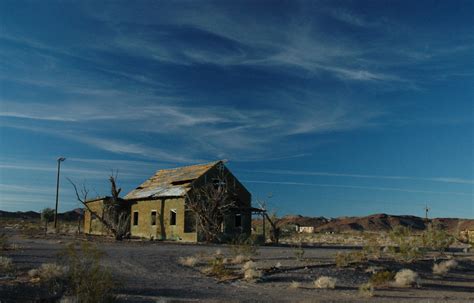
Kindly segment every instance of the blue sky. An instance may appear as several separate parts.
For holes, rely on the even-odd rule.
[[[255,200],[272,194],[269,205],[280,214],[301,214],[319,216],[363,215],[379,213],[423,215],[423,207],[428,203],[432,216],[474,218],[474,157],[473,152],[474,106],[474,30],[473,1],[247,1],[81,1],[1,1],[0,6],[0,210],[37,210],[54,205],[57,156],[67,157],[62,167],[60,205],[62,211],[78,206],[66,177],[89,187],[92,196],[108,194],[107,177],[113,169],[119,170],[119,183],[127,193],[159,169],[228,158],[228,166],[252,193]]]

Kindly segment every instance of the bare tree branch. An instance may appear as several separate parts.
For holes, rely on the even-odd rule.
[[[270,239],[272,243],[277,244],[279,243],[280,232],[280,228],[276,225],[276,220],[271,218],[268,214],[268,212],[266,208],[266,201],[261,200],[257,199],[257,203],[260,207],[263,211],[264,210],[263,214],[271,226],[270,235]],[[276,217],[276,216],[277,215],[273,216]]]
[[[124,202],[119,196],[122,188],[117,188],[116,184],[117,174],[112,174],[109,179],[111,186],[111,191],[112,197],[109,199],[104,199],[102,206],[102,214],[95,211],[87,204],[87,197],[89,192],[87,188],[83,185],[81,190],[79,191],[75,183],[71,179],[67,178],[74,188],[77,200],[94,216],[114,235],[117,240],[121,240],[128,232],[130,217],[127,207]]]
[[[186,207],[195,214],[200,232],[202,232],[206,241],[209,242],[220,241],[221,227],[226,213],[237,206],[235,197],[229,193],[228,186],[226,181],[227,179],[223,172],[220,172],[211,182],[199,187],[194,187],[186,197]]]

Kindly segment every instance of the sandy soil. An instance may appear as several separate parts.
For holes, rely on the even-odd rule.
[[[143,241],[128,241],[119,243],[103,241],[96,241],[99,248],[106,253],[103,264],[109,267],[122,286],[117,291],[120,301],[130,302],[235,301],[258,301],[267,302],[282,301],[327,302],[447,302],[474,302],[474,255],[465,253],[457,253],[456,258],[461,265],[442,279],[431,274],[432,261],[421,262],[411,266],[421,275],[421,288],[391,288],[377,289],[373,298],[360,297],[357,286],[368,281],[369,276],[363,268],[338,269],[333,265],[334,255],[340,251],[348,251],[352,248],[330,247],[309,247],[304,249],[304,261],[295,260],[295,247],[260,247],[255,258],[258,268],[268,269],[280,262],[281,268],[265,275],[261,281],[254,283],[241,281],[219,282],[214,278],[205,276],[196,268],[187,267],[179,264],[179,258],[187,256],[210,256],[220,249],[224,255],[230,254],[229,246],[221,245],[196,245]],[[72,238],[25,238],[13,230],[6,230],[11,237],[11,242],[16,244],[21,248],[7,251],[18,269],[23,272],[47,262],[55,262],[58,253]],[[31,294],[7,285],[0,283],[0,302],[25,302],[33,299]],[[336,289],[321,290],[312,287],[312,281],[322,275],[336,277],[338,281]],[[294,290],[288,286],[293,281],[301,282],[302,287]],[[0,232],[6,231],[0,227]]]

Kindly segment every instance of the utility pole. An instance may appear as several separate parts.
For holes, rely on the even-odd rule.
[[[428,221],[428,212],[430,211],[430,207],[429,209],[427,204],[426,204],[424,209],[425,211],[425,220]]]
[[[58,164],[57,177],[56,197],[55,211],[54,220],[54,227],[55,231],[57,227],[57,219],[58,207],[59,189],[60,171],[60,166],[61,162],[65,161],[67,159],[63,157],[61,157],[57,159]]]

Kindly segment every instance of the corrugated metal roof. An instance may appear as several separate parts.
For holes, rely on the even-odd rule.
[[[218,163],[223,161],[216,161],[209,163],[195,165],[157,171],[154,175],[124,197],[126,199],[139,199],[165,197],[175,197],[184,196],[191,187],[193,181],[202,175]]]

